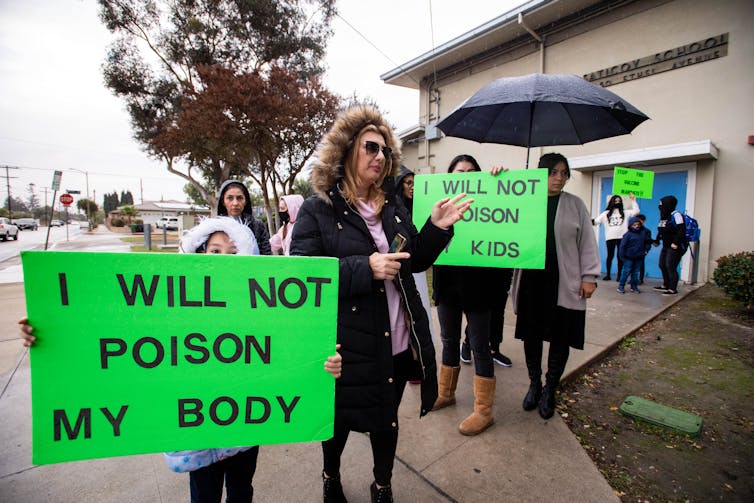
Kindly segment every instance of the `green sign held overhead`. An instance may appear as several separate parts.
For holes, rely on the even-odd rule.
[[[652,199],[652,195],[654,176],[654,171],[638,170],[616,166],[614,168],[612,194],[627,195],[632,193],[638,198]]]
[[[475,201],[459,222],[454,225],[454,237],[445,251],[440,254],[435,264],[515,268],[543,269],[545,261],[545,253],[548,170],[527,170],[505,171],[495,176],[485,172],[421,175],[415,177],[413,216],[415,223],[420,229],[428,217],[435,202],[440,199],[465,193]]]
[[[155,452],[325,440],[333,436],[334,378],[323,370],[323,362],[335,351],[339,261],[331,258],[50,252],[22,252],[28,317],[38,341],[31,347],[33,462],[37,464]]]

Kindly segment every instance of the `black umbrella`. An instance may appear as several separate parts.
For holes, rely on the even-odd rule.
[[[602,87],[588,82],[579,76],[562,74],[532,74],[527,76],[497,79],[483,87],[436,125],[447,135],[481,142],[505,144],[527,147],[527,168],[530,147],[541,146],[582,144],[596,140],[630,133],[637,126],[649,117],[618,96]]]

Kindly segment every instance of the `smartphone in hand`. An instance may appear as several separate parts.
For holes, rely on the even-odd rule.
[[[397,233],[394,238],[391,244],[389,249],[389,253],[396,253],[402,251],[405,246],[407,240],[401,233]]]

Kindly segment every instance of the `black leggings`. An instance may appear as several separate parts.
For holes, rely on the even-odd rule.
[[[607,255],[606,260],[606,276],[610,276],[610,274],[613,258],[616,254],[616,251],[620,245],[621,239],[613,239],[609,240],[606,240]],[[622,270],[623,262],[618,253],[617,262],[617,276],[619,279]]]
[[[390,430],[380,430],[369,432],[373,458],[373,473],[375,482],[381,486],[390,486],[398,437],[398,430],[397,426]],[[347,427],[339,427],[336,420],[334,435],[330,440],[322,442],[324,465],[324,471],[329,477],[340,475],[341,456],[346,444],[350,431]],[[396,399],[395,406],[396,416],[411,369],[414,365],[410,349],[393,357],[395,379],[394,379]]]
[[[685,249],[680,248],[674,249],[669,247],[661,249],[659,260],[659,266],[661,270],[663,278],[663,286],[672,291],[677,291],[677,287],[679,280],[678,267],[685,252]]]
[[[548,355],[546,378],[546,384],[553,388],[557,386],[564,372],[568,359],[570,351],[570,347],[567,342],[560,340],[550,343]],[[543,342],[541,339],[529,338],[524,340],[524,347],[528,373],[531,381],[534,382],[541,380],[541,363],[543,351]]]
[[[491,322],[491,310],[475,311],[465,311],[458,305],[442,301],[437,307],[438,316],[441,328],[441,338],[443,345],[442,364],[451,367],[456,367],[460,365],[460,348],[462,319],[465,312],[467,323],[466,331],[474,356],[475,371],[477,375],[484,377],[494,377],[494,369],[490,352],[489,333]]]
[[[255,446],[250,449],[236,454],[230,457],[194,471],[190,472],[189,478],[190,482],[190,495],[192,503],[221,503],[224,481],[227,495],[226,503],[250,503],[253,498],[253,491],[252,480],[255,472],[259,447]]]

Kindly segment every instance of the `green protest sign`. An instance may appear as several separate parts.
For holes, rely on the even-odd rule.
[[[612,194],[625,195],[632,193],[638,198],[652,199],[652,195],[654,176],[654,171],[639,170],[615,166],[614,168]]]
[[[30,351],[32,383],[33,463],[40,464],[94,458],[169,451],[325,440],[333,436],[334,378],[322,369],[325,359],[335,353],[338,279],[338,260],[331,258],[113,253],[22,252],[28,317],[38,339]]]
[[[486,172],[422,175],[415,176],[413,219],[418,228],[423,226],[435,202],[440,199],[465,193],[475,201],[461,219],[454,227],[455,233],[450,244],[437,260],[435,264],[538,269],[544,268],[545,253],[547,199],[547,169],[505,171],[496,176]]]

